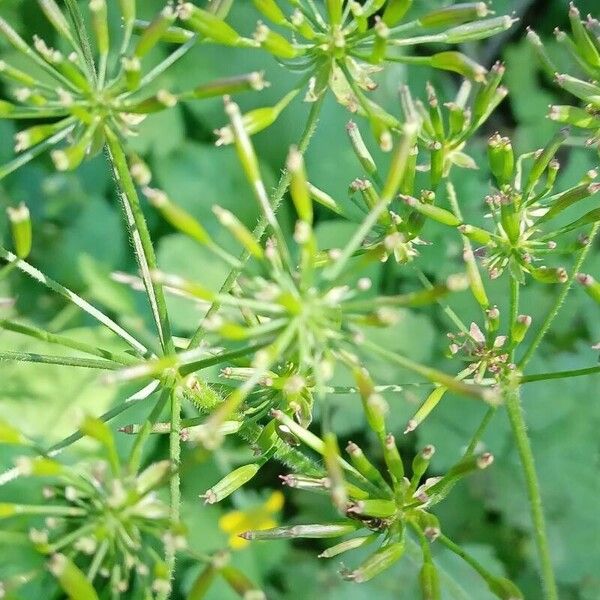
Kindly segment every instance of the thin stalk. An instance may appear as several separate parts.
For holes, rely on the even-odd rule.
[[[83,516],[86,514],[84,509],[68,506],[38,505],[27,505],[19,504],[14,506],[17,506],[17,511],[13,514],[18,515],[50,515],[60,517],[78,517]]]
[[[464,457],[468,457],[475,453],[481,439],[493,417],[494,417],[498,408],[494,406],[490,406],[487,410],[480,424],[475,432],[472,437],[464,453]]]
[[[8,277],[12,271],[16,268],[16,264],[14,262],[6,265],[1,268],[0,269],[0,281],[1,281]]]
[[[436,298],[436,302],[441,308],[451,322],[463,333],[468,333],[468,328],[453,309],[440,298]],[[434,288],[433,284],[421,269],[415,266],[414,269],[419,279],[425,288],[429,290]]]
[[[461,234],[461,238],[463,242],[464,254],[464,260],[467,267],[467,272],[469,276],[471,293],[485,314],[485,305],[489,305],[489,301],[485,289],[473,251],[471,242],[467,236]],[[464,220],[455,187],[452,182],[448,179],[446,186],[449,203],[454,214],[462,223]]]
[[[323,277],[328,280],[334,280],[338,278],[347,263],[372,229],[381,215],[388,206],[389,202],[387,198],[383,198],[376,204],[353,235],[349,242],[345,246],[339,258],[323,271]]]
[[[600,223],[595,223],[591,231],[589,237],[589,241],[586,245],[580,252],[568,281],[563,285],[562,289],[555,302],[549,311],[542,325],[525,353],[518,364],[518,368],[522,371],[533,356],[539,345],[544,338],[562,307],[575,279],[577,274],[581,269],[585,260],[587,257],[600,230]]]
[[[509,310],[510,328],[509,330],[512,335],[513,328],[517,320],[519,312],[520,284],[514,277],[510,277],[510,306]],[[514,358],[514,349],[511,354],[511,363]],[[513,342],[511,339],[511,346]]]
[[[0,320],[0,329],[18,333],[41,340],[45,342],[58,345],[76,350],[122,365],[138,364],[138,360],[134,357],[130,355],[118,352],[114,352],[85,343],[32,326],[8,320]]]
[[[152,278],[151,272],[157,268],[157,261],[145,218],[141,209],[138,195],[130,173],[125,154],[119,140],[112,131],[106,128],[106,140],[109,157],[119,191],[125,218],[134,247],[136,258],[146,290],[161,342],[162,349],[165,354],[173,354],[175,351],[163,288],[161,284]]]
[[[77,39],[79,43],[76,49],[82,58],[84,63],[88,70],[94,84],[96,83],[96,70],[92,51],[83,17],[77,0],[65,0],[65,2],[71,18]],[[79,51],[80,47],[81,53]]]
[[[234,0],[214,0],[207,9],[208,10],[220,18],[225,19],[233,6]]]
[[[140,83],[140,88],[145,87],[161,75],[177,61],[181,58],[195,46],[197,42],[197,36],[194,36],[165,59],[143,77]]]
[[[349,69],[343,60],[338,60],[337,63],[343,74],[349,86],[367,117],[371,119],[378,118],[370,104],[368,99],[357,84]],[[388,198],[388,203],[392,200]]]
[[[182,365],[179,369],[179,372],[183,377],[190,374],[215,365],[222,364],[247,355],[254,354],[259,350],[267,346],[267,342],[259,344],[253,343],[253,344],[228,352],[224,352]]]
[[[488,583],[494,579],[494,576],[473,557],[457,544],[445,535],[441,534],[438,538],[439,542],[462,559],[468,564]]]
[[[600,373],[600,366],[595,366],[586,368],[579,369],[545,373],[534,374],[521,377],[520,382],[522,384],[540,381],[556,379],[563,379],[596,374]]]
[[[48,552],[53,554],[59,551],[66,546],[81,538],[85,537],[89,533],[93,531],[98,526],[93,522],[82,526],[62,537],[48,547]]]
[[[324,475],[324,470],[322,466],[299,450],[294,448],[280,441],[277,441],[273,458],[281,463],[295,473],[302,473],[308,476],[320,477]],[[263,430],[263,427],[251,421],[245,420],[238,434],[245,441],[252,444],[256,442]]]
[[[476,450],[478,445],[488,426],[497,412],[497,406],[491,406],[486,412],[479,426],[473,435],[465,452],[464,456],[471,456]],[[510,293],[509,316],[509,332],[512,333],[514,324],[519,314],[520,286],[519,282],[511,276],[510,281]],[[513,364],[514,360],[515,348],[511,341],[511,349],[509,353],[509,362]]]
[[[107,128],[106,135],[108,154],[120,193],[125,218],[134,247],[137,260],[161,343],[162,351],[165,356],[172,356],[176,354],[164,292],[162,285],[152,277],[152,271],[157,270],[157,262],[152,242],[136,189],[135,185],[131,176],[124,151],[116,135]],[[181,402],[175,389],[175,375],[168,377],[164,383],[161,395],[153,410],[136,438],[130,457],[129,466],[132,472],[136,471],[141,462],[142,451],[154,425],[158,420],[168,400],[171,400],[171,416],[172,430],[169,441],[169,451],[171,460],[179,464],[181,442],[180,437]],[[170,480],[170,505],[172,521],[176,523],[179,519],[180,501],[180,477],[177,469],[173,467]],[[169,551],[166,557],[171,578],[175,563],[175,555]]]
[[[430,57],[419,56],[399,55],[392,56],[387,54],[385,57],[385,62],[395,62],[405,64],[409,64],[430,65],[431,62]],[[364,59],[368,55],[363,55]]]
[[[387,360],[422,376],[427,379],[443,386],[454,392],[477,398],[486,398],[486,393],[488,389],[479,385],[467,384],[443,372],[414,361],[407,357],[381,347],[365,339],[361,344],[362,349],[372,352]]]
[[[155,381],[140,390],[128,398],[120,405],[108,411],[101,416],[100,420],[106,422],[120,414],[138,402],[146,399],[153,393],[159,383]],[[83,437],[83,433],[79,430],[59,442],[50,448],[44,453],[49,457],[54,457],[58,455],[67,447],[78,441]],[[13,467],[0,474],[0,487],[18,478],[22,474],[18,467]]]
[[[136,473],[141,464],[142,452],[144,446],[151,433],[153,425],[157,422],[173,391],[174,381],[174,377],[169,377],[165,382],[164,386],[161,391],[161,394],[151,413],[143,425],[135,440],[129,459],[129,469],[131,473]]]
[[[170,491],[170,518],[172,525],[177,525],[180,520],[180,511],[181,497],[180,482],[181,444],[181,394],[179,390],[173,390],[171,394],[171,417],[170,421],[171,427],[169,435],[169,452],[171,464]],[[175,571],[176,553],[175,548],[170,544],[167,549],[166,561],[169,572],[169,579],[172,579]]]
[[[534,529],[534,535],[540,562],[540,570],[545,600],[558,600],[558,595],[550,553],[540,490],[536,472],[532,447],[526,429],[526,425],[520,399],[519,387],[513,385],[507,388],[505,398],[507,412],[518,451],[524,475]]]
[[[298,143],[298,150],[302,153],[306,152],[311,139],[315,132],[324,98],[324,94],[312,105],[304,131]],[[273,211],[276,212],[289,186],[291,178],[290,173],[285,169],[282,174],[277,187],[274,192],[270,201]],[[212,303],[204,318],[197,328],[190,341],[188,348],[194,348],[198,346],[204,337],[205,331],[203,327],[205,320],[215,314],[221,306],[218,300]],[[240,257],[241,268],[232,269],[218,293],[225,294],[231,290],[242,270],[244,264],[246,264],[250,257],[249,252],[244,252]],[[261,239],[267,227],[267,221],[263,216],[253,230],[253,234],[256,239]]]
[[[5,351],[0,353],[0,361],[29,362],[55,365],[104,370],[115,370],[121,367],[120,365],[107,360],[102,360],[74,357],[64,357],[25,352],[13,352]]]
[[[75,305],[120,337],[138,353],[144,356],[147,352],[147,348],[119,325],[91,304],[70,290],[54,280],[48,277],[43,273],[25,261],[0,246],[0,258],[12,264],[15,264],[17,268]]]
[[[108,422],[125,411],[134,406],[139,402],[145,400],[154,392],[158,385],[158,382],[153,382],[126,399],[120,404],[102,414],[98,419],[104,422]],[[58,455],[66,448],[82,438],[84,434],[79,430],[50,447],[47,451],[47,455],[51,457]]]

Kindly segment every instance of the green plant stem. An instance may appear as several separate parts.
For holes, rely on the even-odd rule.
[[[348,261],[363,242],[365,238],[373,228],[380,216],[385,211],[389,204],[388,200],[384,198],[377,203],[369,213],[344,247],[343,251],[338,259],[323,270],[322,276],[327,280],[332,281],[336,280],[341,274]]]
[[[523,370],[530,360],[541,342],[544,338],[562,307],[576,277],[589,253],[600,230],[600,223],[596,223],[591,230],[589,237],[589,241],[586,245],[580,252],[568,281],[564,284],[555,302],[551,308],[532,342],[518,364],[519,370]]]
[[[494,576],[490,573],[472,556],[461,547],[445,535],[441,534],[437,539],[439,542],[462,559],[468,564],[488,583],[494,580]]]
[[[75,127],[75,123],[66,124],[65,128],[50,137],[32,148],[18,155],[16,158],[0,167],[0,181],[41,154],[49,148],[57,144],[68,136]],[[35,115],[32,113],[32,117],[40,118],[40,114]],[[16,118],[20,115],[11,115],[12,118]],[[64,116],[61,110],[61,114],[55,116]]]
[[[34,338],[49,343],[81,351],[81,352],[111,361],[120,365],[130,365],[137,364],[138,360],[134,357],[124,353],[111,351],[60,335],[32,326],[8,320],[1,319],[0,322],[0,329],[14,332]]]
[[[118,139],[111,131],[107,130],[106,136],[108,153],[119,190],[126,221],[135,250],[136,256],[155,321],[161,342],[162,351],[165,356],[172,356],[176,354],[164,292],[161,284],[152,278],[152,271],[157,269],[157,262],[152,242],[136,189],[129,170],[125,154]],[[181,496],[179,467],[181,448],[181,400],[178,392],[175,388],[175,377],[170,377],[164,382],[162,392],[158,402],[136,439],[132,453],[130,465],[139,465],[143,446],[168,400],[171,400],[170,412],[171,428],[169,439],[169,453],[172,466],[170,481],[170,516],[173,525],[179,522]],[[168,549],[166,559],[169,572],[169,579],[172,579],[175,566],[175,550]]]
[[[455,325],[460,331],[466,334],[468,333],[468,328],[452,308],[441,299],[437,297],[436,302],[442,309],[451,323]],[[429,290],[434,288],[433,284],[421,269],[415,266],[414,269],[419,279],[425,288]]]
[[[509,318],[510,327],[509,331],[512,338],[512,332],[518,316],[519,312],[520,286],[519,282],[515,278],[511,277],[510,280],[510,299]],[[514,359],[514,347],[511,351],[511,363]],[[511,345],[513,343],[511,338]]]
[[[273,457],[287,467],[293,472],[316,477],[324,476],[324,469],[322,466],[299,450],[291,447],[283,442],[277,442]],[[240,429],[238,435],[247,442],[251,444],[256,443],[264,428],[252,421],[246,420]]]
[[[158,267],[152,242],[134,183],[131,176],[124,151],[116,135],[106,128],[106,141],[109,157],[119,191],[126,222],[135,251],[136,258],[139,266],[160,338],[164,354],[175,354],[175,349],[172,337],[164,292],[161,284],[153,280],[150,272]]]
[[[224,352],[182,365],[179,369],[179,373],[183,376],[205,369],[212,366],[228,362],[241,357],[254,354],[259,350],[267,346],[267,342],[258,344],[254,343],[250,345],[228,352]]]
[[[489,424],[495,415],[497,411],[497,407],[491,405],[487,410],[484,416],[477,429],[473,435],[470,442],[465,451],[464,456],[466,457],[470,456],[476,452],[479,443]]]
[[[180,474],[181,452],[181,392],[176,389],[171,392],[171,416],[170,423],[171,427],[169,435],[169,443],[171,467],[170,488],[170,517],[172,525],[177,525],[180,520],[180,514],[181,494],[180,485],[181,481]],[[175,570],[176,556],[175,548],[167,547],[166,561],[169,572],[169,579],[172,579]]]
[[[125,341],[139,354],[143,355],[147,353],[147,348],[136,339],[123,328],[95,307],[69,289],[56,282],[28,263],[0,246],[0,258],[10,263],[15,265],[18,269],[64,298],[85,312]]]
[[[454,392],[477,398],[486,398],[487,388],[478,385],[465,383],[441,371],[416,362],[409,358],[381,347],[365,339],[361,344],[362,349],[369,351],[384,358],[389,361],[420,375],[429,380],[445,387]]]
[[[558,600],[558,594],[550,554],[542,502],[535,466],[531,444],[528,436],[520,399],[519,387],[515,385],[509,385],[506,390],[505,401],[507,412],[523,470],[534,529],[534,534],[540,562],[540,570],[544,592],[544,599],[549,600]]]
[[[467,267],[467,272],[470,284],[471,293],[485,315],[485,310],[489,305],[489,301],[486,292],[473,251],[471,242],[467,236],[461,234],[464,252],[463,253],[465,263]],[[448,179],[446,186],[448,201],[455,216],[463,223],[464,219],[459,202],[455,187],[452,182]]]
[[[315,132],[325,95],[324,94],[312,105],[306,125],[297,145],[299,152],[304,153],[307,149],[311,139]],[[276,212],[289,186],[291,178],[290,174],[286,169],[282,174],[270,202],[274,213]],[[215,314],[220,307],[220,303],[215,300],[211,305],[204,318],[193,335],[188,346],[189,349],[197,347],[203,339],[205,333],[203,325],[205,320]],[[244,252],[240,257],[241,267],[231,270],[220,290],[220,294],[226,294],[231,290],[241,272],[242,268],[246,264],[250,257],[249,252]],[[253,236],[257,239],[261,239],[267,227],[267,223],[266,218],[262,217],[253,231]]]
[[[14,514],[17,515],[50,515],[60,517],[80,517],[85,516],[86,513],[84,509],[78,507],[64,506],[55,506],[46,504],[42,505],[35,505],[13,504],[17,509]]]
[[[144,423],[140,431],[137,435],[129,459],[129,470],[133,473],[137,472],[142,462],[142,453],[143,447],[150,435],[154,424],[159,420],[160,416],[170,397],[174,383],[174,377],[168,377],[163,386],[159,398],[149,416]]]
[[[0,353],[0,361],[27,362],[39,363],[84,368],[106,370],[114,370],[119,369],[122,365],[106,360],[100,360],[85,358],[56,356],[25,352],[16,352],[4,351]]]
[[[94,82],[96,81],[96,70],[90,43],[83,17],[77,0],[64,0],[70,15],[77,40],[79,43],[75,50],[79,54],[88,70],[91,77]]]
[[[473,435],[464,455],[468,456],[472,455],[475,451],[488,426],[491,422],[497,411],[497,406],[491,406],[486,412],[481,422]],[[510,278],[510,293],[509,316],[509,324],[510,322],[509,332],[512,332],[512,328],[517,318],[519,312],[520,286],[519,282],[515,278]],[[510,362],[514,362],[514,346],[510,352]]]
[[[521,377],[520,382],[522,384],[555,379],[563,379],[583,376],[600,373],[600,365],[598,366],[590,367],[586,368],[553,372],[534,374]]]
[[[98,419],[103,422],[107,422],[139,403],[141,401],[146,400],[158,385],[157,381],[155,384],[150,384],[126,399],[120,404],[102,414]],[[51,457],[58,455],[63,449],[71,445],[81,439],[85,435],[79,430],[69,436],[58,442],[49,448],[46,453]]]
[[[217,16],[222,19],[226,18],[233,5],[234,0],[213,0],[213,1],[208,8],[209,11],[213,13]]]

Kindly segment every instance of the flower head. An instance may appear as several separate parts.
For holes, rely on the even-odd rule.
[[[42,37],[34,36],[31,46],[5,20],[0,18],[0,35],[28,61],[44,72],[44,78],[32,75],[4,60],[0,60],[0,77],[11,84],[14,101],[0,100],[0,118],[35,120],[40,123],[19,131],[15,138],[15,151],[26,154],[0,169],[0,179],[32,158],[49,149],[57,170],[74,170],[86,157],[99,152],[107,135],[123,138],[136,134],[138,127],[148,115],[171,108],[183,100],[191,100],[255,89],[262,89],[265,84],[259,72],[209,83],[184,91],[156,90],[155,79],[187,49],[176,51],[152,70],[148,69],[148,55],[182,13],[182,9],[169,3],[158,13],[149,26],[137,39],[132,38],[136,16],[135,3],[120,3],[123,32],[120,40],[111,40],[108,26],[109,12],[116,9],[103,0],[89,1],[90,31],[86,30],[80,15],[76,14],[72,22],[53,0],[46,0],[39,4],[46,17],[69,49],[66,53],[51,47]],[[88,37],[94,41],[95,56],[92,52]],[[120,45],[116,52],[115,43]]]
[[[218,412],[221,419],[228,419],[258,386],[259,391],[252,399],[254,416],[264,415],[275,406],[292,410],[304,424],[310,421],[312,398],[325,396],[327,381],[333,376],[334,366],[338,362],[354,368],[358,361],[354,350],[363,338],[362,328],[366,326],[384,327],[394,322],[398,307],[426,304],[447,293],[465,289],[467,280],[461,276],[454,276],[432,288],[396,296],[373,298],[367,295],[372,282],[364,277],[351,285],[346,281],[364,265],[386,257],[380,243],[371,244],[369,238],[380,223],[387,223],[387,212],[405,175],[410,169],[409,156],[417,135],[417,127],[410,122],[399,137],[388,177],[380,192],[373,191],[368,212],[349,242],[342,248],[319,249],[314,231],[314,200],[336,208],[337,202],[308,184],[302,153],[292,148],[286,164],[290,175],[290,192],[297,216],[292,245],[286,240],[265,189],[254,150],[237,105],[226,99],[226,106],[236,147],[248,181],[254,192],[270,236],[261,242],[230,212],[216,206],[214,212],[221,223],[244,248],[253,262],[246,266],[217,246],[202,225],[171,202],[163,191],[146,190],[147,196],[171,223],[228,262],[243,271],[234,290],[227,294],[216,294],[198,284],[173,275],[155,272],[155,277],[168,286],[204,302],[212,302],[215,308],[204,322],[204,329],[232,342],[252,342],[257,349],[250,362],[223,371],[223,376],[242,380],[242,385],[233,391]],[[268,388],[280,394],[268,393]]]
[[[179,7],[184,25],[213,43],[246,48],[259,48],[271,54],[279,63],[293,71],[307,73],[296,89],[305,88],[305,101],[314,102],[328,90],[332,91],[339,103],[368,119],[378,140],[385,146],[391,129],[398,129],[401,123],[368,97],[377,86],[373,76],[387,63],[425,64],[435,68],[452,71],[480,82],[486,79],[486,69],[459,52],[445,51],[425,56],[407,56],[403,49],[432,42],[454,44],[486,38],[508,29],[514,21],[508,16],[490,17],[491,11],[485,2],[460,4],[431,11],[412,20],[405,19],[412,3],[393,0],[361,3],[355,1],[331,0],[321,10],[314,2],[307,0],[279,2],[274,0],[254,0],[254,4],[266,22],[259,21],[252,36],[244,36],[209,12],[184,1]],[[261,128],[269,125],[266,121]]]
[[[166,568],[157,548],[174,552],[185,546],[184,533],[180,524],[171,521],[169,506],[160,499],[157,491],[168,481],[171,471],[170,461],[157,462],[136,473],[120,462],[111,431],[105,423],[87,416],[81,424],[81,433],[101,443],[106,459],[69,467],[53,458],[25,456],[17,459],[17,471],[23,477],[44,477],[44,503],[37,505],[25,505],[18,502],[1,504],[0,514],[2,518],[11,518],[20,515],[40,515],[46,517],[41,528],[30,529],[29,535],[31,542],[40,553],[51,557],[49,568],[66,592],[71,595],[68,575],[84,570],[88,575],[82,577],[91,583],[103,579],[107,579],[116,597],[126,593],[134,584],[146,589],[153,589],[169,582],[160,575]],[[3,441],[26,446],[34,445],[21,435],[15,437],[16,430],[11,429],[13,434],[9,441],[4,431]],[[67,563],[63,555],[70,556]]]
[[[542,283],[565,283],[569,276],[563,267],[546,264],[549,258],[563,251],[569,251],[570,242],[561,244],[561,238],[570,232],[580,230],[600,220],[600,209],[594,208],[578,218],[563,226],[553,225],[558,216],[562,217],[574,206],[595,195],[600,189],[597,170],[591,170],[585,173],[578,184],[562,191],[556,191],[560,166],[555,157],[559,149],[565,142],[569,133],[568,129],[562,129],[544,147],[534,152],[524,154],[515,160],[510,140],[495,133],[488,141],[488,156],[490,168],[496,188],[485,200],[490,211],[488,216],[491,226],[484,228],[462,221],[456,212],[451,213],[445,209],[430,206],[424,200],[408,199],[409,205],[423,216],[449,226],[456,227],[465,238],[478,245],[474,252],[476,257],[480,258],[492,279],[498,278],[507,270],[523,284],[528,276]],[[587,243],[584,236],[580,242]]]
[[[458,356],[468,363],[468,370],[475,375],[475,380],[481,381],[488,372],[498,381],[502,379],[510,369],[514,369],[514,365],[509,362],[509,347],[506,335],[498,335],[486,336],[476,323],[471,323],[468,333],[447,334],[450,340],[450,351],[452,355]]]
[[[498,62],[493,67],[486,82],[474,84],[465,79],[453,102],[441,104],[435,89],[431,84],[427,84],[428,106],[419,100],[414,100],[407,86],[401,87],[401,100],[405,121],[419,124],[417,137],[408,153],[405,172],[398,189],[400,193],[392,201],[374,226],[365,245],[371,252],[380,251],[383,261],[392,255],[398,263],[407,263],[419,255],[418,245],[428,245],[421,235],[427,216],[448,225],[460,225],[460,220],[458,216],[436,205],[436,193],[442,180],[449,179],[453,167],[477,169],[475,162],[464,150],[467,142],[485,122],[507,93],[507,89],[500,85],[505,68]],[[346,128],[354,151],[364,171],[364,177],[355,179],[350,186],[351,199],[365,212],[376,206],[381,178],[376,164],[356,124],[351,121]],[[416,176],[419,171],[428,172],[427,188],[416,188]],[[427,157],[425,164],[417,164],[424,153]]]
[[[359,548],[372,545],[376,547],[363,562],[354,568],[342,568],[341,575],[347,580],[360,583],[370,580],[389,568],[402,558],[409,530],[421,540],[425,562],[430,561],[429,544],[439,538],[442,534],[438,519],[430,511],[431,507],[442,500],[456,483],[468,473],[487,468],[494,461],[490,453],[465,456],[442,477],[423,478],[436,449],[432,445],[425,446],[412,461],[412,475],[409,479],[405,473],[404,462],[392,434],[386,433],[385,417],[371,396],[363,398],[366,420],[377,436],[382,450],[384,467],[379,470],[356,444],[350,441],[345,449],[350,462],[340,456],[334,434],[328,433],[321,439],[309,433],[280,411],[273,413],[276,419],[287,426],[304,443],[322,456],[326,467],[326,472],[319,474],[292,473],[281,477],[283,484],[300,490],[330,495],[334,506],[340,514],[340,519],[318,521],[313,523],[246,531],[241,536],[246,540],[261,540],[307,538],[327,540],[334,538],[346,538],[327,548],[318,556],[324,558],[336,557]]]

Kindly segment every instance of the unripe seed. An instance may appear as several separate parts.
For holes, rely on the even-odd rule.
[[[356,583],[363,583],[368,581],[390,567],[400,559],[404,553],[404,542],[393,542],[381,548],[367,559],[363,564],[353,571],[341,572],[344,579],[350,580]]]
[[[199,497],[204,499],[206,504],[213,504],[219,502],[227,497],[253,478],[259,470],[261,465],[256,463],[252,463],[239,467],[227,475],[211,488]]]
[[[26,205],[22,203],[17,208],[7,207],[7,212],[11,227],[12,236],[15,252],[18,258],[25,259],[30,254],[32,247],[32,230],[30,213]]]

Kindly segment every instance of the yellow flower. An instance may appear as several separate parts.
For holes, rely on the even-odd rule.
[[[273,516],[283,508],[284,498],[282,491],[274,491],[267,500],[263,504],[244,510],[238,510],[232,511],[222,516],[219,520],[218,524],[220,529],[229,535],[229,545],[231,549],[238,550],[243,548],[250,543],[238,535],[241,533],[251,530],[260,530],[269,529],[277,526],[277,522]]]

